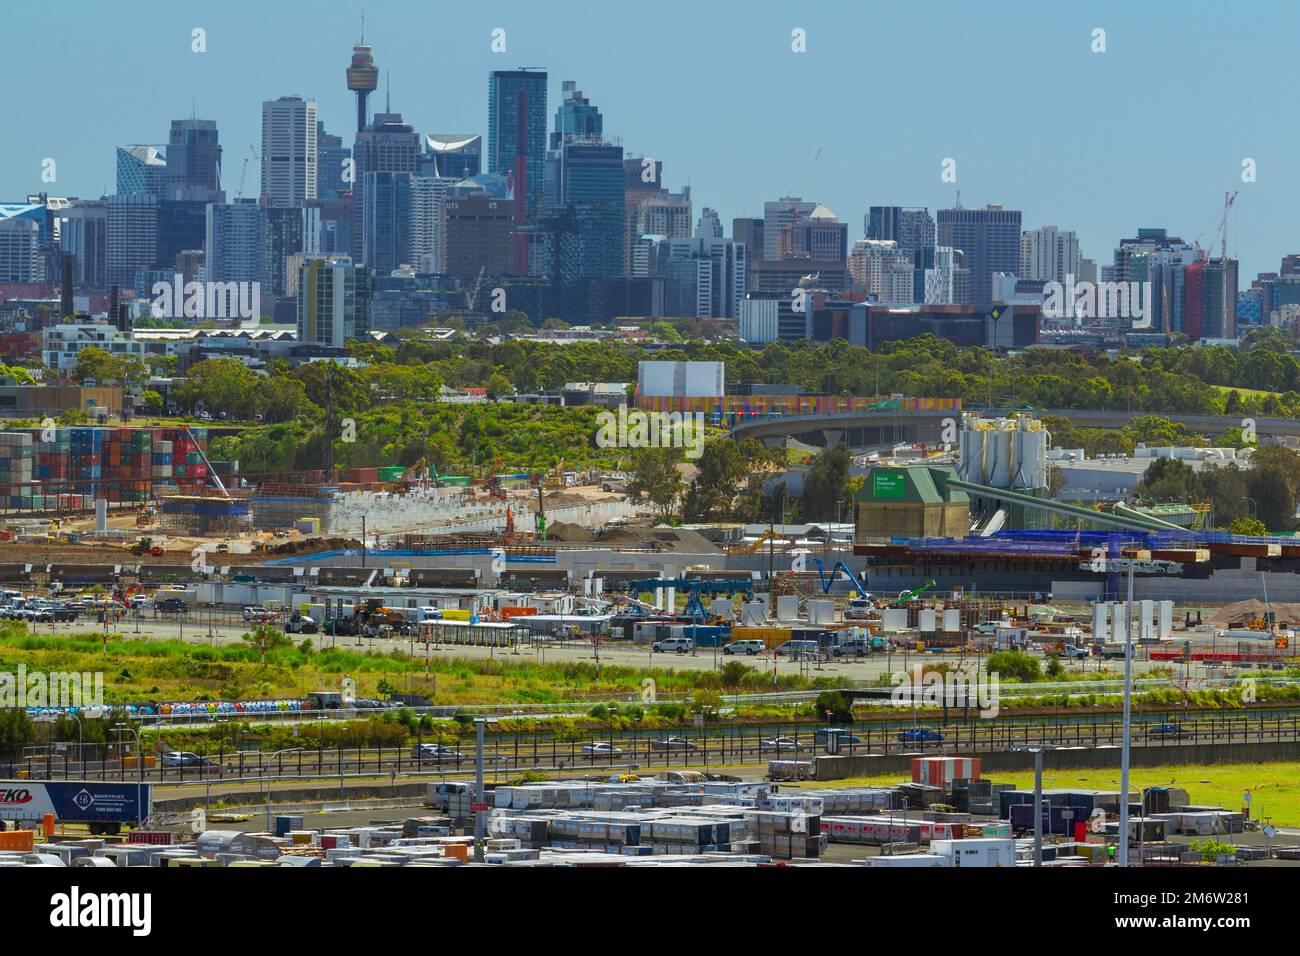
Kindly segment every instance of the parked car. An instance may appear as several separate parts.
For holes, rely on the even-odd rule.
[[[431,761],[438,763],[451,762],[458,765],[463,761],[470,759],[467,755],[449,746],[435,743],[423,743],[417,749],[417,759],[421,761]]]
[[[624,753],[623,749],[607,742],[592,742],[581,747],[581,755],[589,757],[598,757],[620,755]]]
[[[775,737],[764,738],[760,740],[759,751],[771,750],[784,751],[782,750],[796,751],[806,749],[806,745],[800,744],[788,737],[781,736]]]
[[[189,606],[184,599],[176,597],[164,598],[156,602],[155,607],[157,611],[167,614],[184,614],[188,612]]]
[[[1072,646],[1066,646],[1061,653],[1061,656],[1067,659],[1078,660],[1085,660],[1091,655],[1086,647]]]
[[[815,655],[819,649],[819,643],[815,640],[804,640],[800,639],[787,641],[776,648],[775,653],[779,656],[798,656]]]
[[[912,743],[916,744],[935,743],[941,743],[945,740],[943,734],[931,728],[925,727],[913,727],[901,731],[898,735],[899,743]]]
[[[696,744],[680,736],[670,736],[665,738],[651,741],[650,749],[660,751],[693,752],[699,749]]]
[[[762,640],[754,639],[744,639],[731,642],[725,645],[722,650],[723,655],[736,655],[743,654],[752,656],[762,653],[765,649],[765,644]]]
[[[691,653],[695,646],[693,639],[682,637],[674,637],[652,643],[651,647],[652,653],[657,652],[665,653],[674,652],[681,654]]]
[[[832,656],[839,657],[848,657],[852,656],[861,657],[869,656],[872,651],[872,645],[870,639],[857,638],[847,640],[833,646],[831,650]]]
[[[77,609],[70,605],[61,605],[54,608],[53,613],[53,619],[57,622],[74,622],[79,618],[79,613]]]
[[[254,623],[268,623],[274,621],[278,616],[276,612],[268,608],[257,606],[245,606],[242,611],[243,620]]]

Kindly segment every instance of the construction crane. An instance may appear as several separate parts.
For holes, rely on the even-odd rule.
[[[478,298],[479,291],[485,272],[485,266],[481,266],[480,270],[468,298],[468,312],[473,315]]]
[[[247,171],[249,160],[249,156],[245,156],[243,160],[239,182],[239,185],[235,193],[235,199],[243,198]],[[249,144],[249,151],[251,158],[257,162],[260,167],[260,158],[251,144]]]
[[[1193,242],[1197,261],[1209,261],[1214,243],[1215,238],[1220,239],[1221,261],[1226,263],[1227,224],[1230,210],[1238,195],[1239,191],[1225,192],[1222,211],[1211,224],[1207,225]],[[1213,232],[1205,248],[1201,244],[1201,239],[1211,232],[1212,228]]]

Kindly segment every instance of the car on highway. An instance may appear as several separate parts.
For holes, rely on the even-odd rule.
[[[727,643],[722,649],[723,655],[737,655],[741,654],[753,656],[762,653],[765,649],[764,641],[756,639],[744,639]]]
[[[898,742],[903,743],[921,744],[932,743],[941,743],[945,740],[943,734],[929,727],[915,727],[905,729],[898,734]]]
[[[177,597],[168,597],[157,601],[154,608],[161,613],[170,614],[184,614],[188,612],[189,608],[188,604],[184,599]]]
[[[599,757],[620,755],[624,753],[623,749],[607,742],[599,742],[584,744],[581,748],[581,754],[586,757]]]
[[[162,767],[211,767],[215,765],[207,758],[192,752],[175,751],[162,754]]]
[[[837,734],[840,745],[859,744],[863,742],[861,738],[845,730],[838,728],[822,728],[815,730],[814,736],[815,744],[825,746],[832,734]]]
[[[432,743],[424,743],[417,747],[416,756],[419,761],[439,763],[450,762],[458,765],[463,761],[470,759],[467,755],[447,745]]]
[[[1167,722],[1151,726],[1147,730],[1148,736],[1167,737],[1181,737],[1185,733],[1179,724],[1171,722]]]
[[[652,643],[651,648],[652,653],[658,652],[663,653],[675,652],[679,654],[691,653],[695,646],[693,639],[682,637],[673,637]]]
[[[798,743],[791,738],[783,736],[761,738],[759,745],[760,752],[768,750],[785,751],[783,750],[794,751],[806,749],[806,745]]]
[[[664,738],[651,741],[650,746],[652,750],[660,751],[691,752],[698,750],[697,745],[680,736],[670,736]]]

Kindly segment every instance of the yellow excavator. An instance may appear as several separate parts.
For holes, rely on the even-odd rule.
[[[759,552],[770,542],[787,546],[793,546],[797,543],[797,539],[791,536],[769,530],[764,532],[753,544],[739,546],[738,553],[747,554],[755,554]]]

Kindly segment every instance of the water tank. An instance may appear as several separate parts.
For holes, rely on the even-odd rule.
[[[961,614],[960,609],[944,609],[942,619],[942,629],[944,633],[959,633],[961,629]]]
[[[882,620],[882,629],[886,632],[895,633],[907,630],[908,613],[906,608],[888,608],[883,611]]]
[[[963,417],[963,426],[960,436],[959,472],[965,480],[979,484],[985,483],[985,439],[987,432],[980,428],[966,427],[973,424],[973,416]]]
[[[1013,437],[1016,431],[1004,421],[999,421],[999,427],[989,433],[986,442],[986,468],[987,480],[983,483],[996,488],[1009,488],[1013,470],[1015,466]]]
[[[1156,601],[1145,599],[1138,602],[1139,612],[1139,637],[1143,640],[1149,640],[1154,636],[1155,614]]]
[[[1174,601],[1170,600],[1161,600],[1159,603],[1159,623],[1157,636],[1159,640],[1168,640],[1172,637]]]
[[[835,602],[831,600],[817,599],[807,601],[808,620],[811,624],[820,625],[834,624],[835,620]]]
[[[798,620],[798,609],[799,599],[797,595],[779,595],[777,598],[777,618],[781,621],[793,621]]]
[[[1092,605],[1093,618],[1092,631],[1093,641],[1104,642],[1109,638],[1109,609],[1107,604],[1103,602],[1097,602]]]
[[[1021,427],[1018,433],[1018,462],[1013,479],[1013,487],[1020,489],[1035,489],[1047,487],[1047,444],[1048,434],[1037,423],[1022,418]]]
[[[918,620],[918,628],[922,633],[931,634],[936,632],[937,615],[935,609],[920,609]]]

